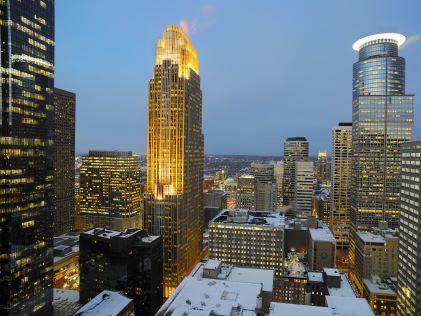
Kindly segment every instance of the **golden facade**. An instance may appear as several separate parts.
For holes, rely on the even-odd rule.
[[[130,152],[115,151],[90,151],[88,156],[83,157],[80,172],[79,213],[76,219],[76,227],[83,229],[94,227],[99,227],[122,230],[129,228],[141,228],[142,210],[139,157]]]
[[[145,227],[150,234],[162,235],[164,240],[164,297],[168,297],[199,260],[202,243],[203,197],[203,168],[204,162],[202,124],[202,94],[200,88],[199,63],[196,51],[185,34],[177,26],[167,26],[157,46],[156,61],[153,78],[149,82],[148,125],[147,164],[147,180],[145,202]]]

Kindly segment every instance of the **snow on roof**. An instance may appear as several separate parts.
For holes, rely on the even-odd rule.
[[[332,311],[336,313],[335,315],[348,316],[375,316],[371,309],[367,302],[365,298],[344,297],[330,296],[326,296],[327,305]]]
[[[147,243],[151,243],[156,240],[160,238],[160,236],[158,235],[155,236],[149,235],[145,237],[142,237],[142,242]]]
[[[341,278],[341,283],[339,288],[333,287],[328,287],[328,292],[330,296],[342,297],[355,298],[356,296],[354,291],[347,278],[344,274],[340,274]]]
[[[79,300],[79,291],[73,290],[68,290],[56,288],[54,288],[53,297],[53,304],[61,301],[65,301],[71,303],[77,303]]]
[[[241,267],[233,267],[227,277],[227,280],[235,282],[250,283],[255,283],[262,284],[264,291],[272,292],[273,290],[274,270],[266,269],[245,268]]]
[[[309,230],[311,237],[313,241],[335,241],[335,239],[332,233],[329,228],[325,225],[321,226],[323,227],[315,228],[310,228]]]
[[[285,227],[285,217],[277,213],[261,211],[250,211],[247,209],[224,209],[216,216],[215,216],[211,222],[211,224],[233,224],[250,225],[254,225],[266,227]]]
[[[382,283],[380,278],[377,275],[376,278],[372,276],[371,278],[364,278],[364,283],[370,292],[371,293],[375,293],[389,295],[396,295],[396,291],[392,287],[385,283]]]
[[[185,278],[168,300],[164,304],[156,315],[162,315],[168,313],[172,313],[181,309],[185,311],[189,314],[193,310],[195,316],[202,316],[211,311],[218,315],[226,316],[230,315],[232,308],[240,305],[243,310],[247,310],[254,311],[256,307],[258,299],[261,294],[262,288],[261,284],[235,282],[224,280],[192,277],[190,276]],[[197,311],[203,311],[198,313]]]
[[[208,260],[207,261],[204,266],[205,269],[210,269],[214,270],[219,268],[221,264],[221,261],[217,260],[210,259]]]
[[[89,315],[96,315],[100,316],[104,315],[111,316],[117,315],[127,307],[132,301],[132,300],[116,292],[104,290],[86,304],[74,314],[74,316],[81,315],[85,312],[89,311]]]
[[[329,308],[325,307],[312,306],[293,304],[282,303],[278,303],[272,302],[270,306],[270,311],[269,316],[285,316],[289,315],[312,316],[332,316],[332,312]]]
[[[377,243],[384,244],[385,240],[385,239],[382,235],[376,234],[374,234],[370,232],[357,232],[357,236],[365,243]]]
[[[312,271],[308,272],[308,280],[311,282],[323,282],[323,273],[321,272],[315,272]]]

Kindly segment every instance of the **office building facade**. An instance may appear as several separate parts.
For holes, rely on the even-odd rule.
[[[236,207],[242,209],[255,210],[256,206],[256,180],[254,176],[250,175],[243,175],[238,178],[237,190],[236,195]]]
[[[147,235],[145,231],[136,229],[130,229],[122,232],[100,228],[96,228],[80,234],[79,244],[80,248],[80,302],[85,304],[103,290],[117,290],[134,300],[135,315],[154,315],[162,304],[162,280],[163,276],[162,243],[162,237]]]
[[[283,205],[287,205],[291,204],[294,200],[295,196],[295,163],[298,161],[309,161],[309,143],[305,137],[292,137],[285,140],[284,145],[284,165],[283,188]]]
[[[200,87],[199,64],[197,53],[187,36],[177,26],[167,26],[157,45],[156,61],[153,78],[149,82],[148,127],[147,162],[147,180],[145,202],[145,227],[149,233],[163,236],[164,244],[164,297],[168,297],[199,260],[202,246],[203,198],[204,138],[202,132],[202,93]]]
[[[129,151],[89,151],[88,155],[83,157],[80,170],[79,213],[76,219],[76,226],[80,229],[94,228],[99,227],[117,230],[123,230],[129,228],[138,228],[142,227],[142,211],[139,157],[133,154]]]
[[[0,227],[2,234],[0,241],[0,264],[1,268],[0,283],[0,315],[30,314],[47,314],[52,312],[53,291],[52,287],[53,259],[52,247],[53,239],[53,124],[54,50],[54,0],[49,0],[33,2],[5,0],[0,2],[1,46],[1,63],[0,148],[0,198],[1,202]]]
[[[250,174],[254,176],[256,181],[256,194],[255,209],[258,211],[270,211],[272,212],[276,210],[277,192],[276,193],[277,188],[274,173],[274,165],[267,163],[252,163],[250,167]]]
[[[313,197],[313,191],[314,169],[314,163],[310,161],[297,161],[295,168],[295,192],[294,196],[295,204],[295,211],[299,214],[308,216],[312,215]]]
[[[401,173],[401,194],[400,198],[401,204],[399,220],[399,248],[398,271],[398,296],[397,301],[398,315],[419,315],[421,311],[421,211],[420,207],[421,203],[421,141],[415,141],[404,144],[402,148]]]
[[[331,173],[332,177],[331,194],[331,213],[328,222],[337,242],[337,248],[342,249],[347,249],[349,245],[350,209],[351,183],[351,169],[352,163],[351,159],[352,155],[352,123],[340,123],[332,129],[332,150]]]
[[[54,91],[54,235],[57,236],[69,232],[74,228],[75,212],[75,194],[74,190],[75,184],[75,115],[76,97],[74,93],[55,88]]]

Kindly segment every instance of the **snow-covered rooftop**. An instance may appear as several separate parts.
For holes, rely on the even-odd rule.
[[[362,298],[348,297],[326,296],[326,301],[328,306],[335,314],[331,315],[352,316],[375,316],[371,309],[366,299]]]
[[[354,291],[347,278],[344,274],[340,274],[341,280],[341,282],[340,287],[336,288],[337,287],[328,287],[328,292],[330,296],[345,297],[355,298],[356,296]]]
[[[390,283],[391,284],[383,283],[380,277],[375,275],[370,278],[364,278],[364,283],[370,292],[371,293],[381,294],[390,295],[396,295],[396,289],[393,283],[389,279]]]
[[[308,272],[308,280],[311,282],[323,282],[323,273],[321,272],[315,272],[312,271]]]
[[[255,283],[246,283],[215,279],[199,278],[190,276],[185,278],[168,300],[164,304],[158,312],[157,315],[173,314],[186,315],[203,316],[208,315],[212,310],[215,315],[227,316],[231,315],[231,310],[239,306],[243,310],[255,311],[262,292],[262,285]]]
[[[128,305],[132,302],[132,300],[116,292],[104,290],[86,304],[74,314],[74,316],[83,315],[89,311],[89,315],[96,315],[101,316],[105,315],[109,316],[120,315],[121,312],[126,309]]]
[[[270,306],[270,311],[269,316],[287,316],[291,315],[310,316],[332,316],[332,312],[329,308],[325,307],[302,305],[295,304],[279,303],[272,302]]]
[[[309,232],[313,241],[329,241],[333,242],[336,240],[335,239],[332,233],[329,228],[325,225],[321,226],[323,227],[315,228],[313,228],[309,229]]]

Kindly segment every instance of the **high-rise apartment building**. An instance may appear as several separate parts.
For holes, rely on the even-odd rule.
[[[284,162],[282,161],[278,161],[280,162],[275,162],[274,167],[274,173],[277,191],[277,207],[279,208],[283,206],[282,200],[283,184],[284,166]]]
[[[362,38],[354,43],[353,49],[359,52],[359,60],[353,65],[353,124],[352,147],[351,214],[351,227],[352,231],[365,230],[378,226],[378,222],[383,220],[387,222],[390,228],[398,227],[400,180],[400,147],[402,143],[412,139],[413,127],[413,110],[414,96],[405,94],[405,59],[398,55],[398,47],[406,40],[403,35],[392,33],[383,33]]]
[[[133,154],[129,151],[89,151],[88,155],[83,157],[82,164],[80,171],[80,202],[79,213],[76,217],[76,226],[81,229],[101,227],[116,230],[123,230],[129,228],[140,228],[142,225],[142,212],[140,176],[139,157]]]
[[[405,142],[412,139],[414,115],[413,110],[414,96],[405,93],[405,59],[398,55],[398,47],[404,43],[405,39],[404,35],[393,33],[384,33],[364,37],[354,43],[353,49],[359,52],[359,60],[353,65],[353,93],[352,158],[351,177],[349,261],[352,269],[355,262],[355,243],[357,231],[368,230],[378,226],[379,221],[385,221],[390,228],[397,228],[400,205],[400,165],[401,145]]]
[[[349,244],[350,208],[351,184],[351,168],[352,146],[352,123],[339,123],[338,126],[333,127],[332,132],[332,150],[331,173],[332,182],[331,189],[331,211],[330,218],[327,220],[332,231],[336,239],[338,249],[347,249]]]
[[[255,210],[256,204],[256,180],[254,176],[250,175],[243,175],[238,178],[237,190],[236,197],[237,201],[236,204],[237,208]]]
[[[54,235],[57,236],[68,232],[73,229],[75,217],[75,193],[74,191],[75,183],[75,115],[76,97],[74,93],[55,88],[54,91],[54,180]]]
[[[284,166],[283,189],[283,204],[287,205],[291,204],[294,200],[295,196],[295,163],[298,161],[309,161],[309,143],[305,137],[290,137],[292,138],[287,138],[284,144]]]
[[[1,48],[1,64],[0,147],[0,199],[1,203],[0,222],[1,237],[0,242],[0,315],[14,315],[47,314],[52,313],[53,290],[52,286],[53,260],[52,246],[53,236],[53,107],[54,69],[54,0],[34,1],[19,1],[5,0],[0,2]]]
[[[398,313],[400,316],[409,315],[413,316],[421,314],[421,210],[421,141],[405,143],[402,148],[401,169],[401,194],[400,198],[401,204],[399,220],[399,248],[398,271],[398,297],[397,302]]]
[[[254,176],[256,184],[256,194],[255,209],[258,211],[268,211],[272,212],[276,210],[276,199],[277,201],[276,184],[274,174],[274,165],[267,163],[252,163],[250,169],[250,174]]]
[[[310,161],[297,161],[295,168],[295,198],[294,196],[295,203],[295,211],[299,214],[308,216],[312,215],[313,193],[314,167],[314,163]]]
[[[162,237],[147,235],[144,230],[132,229],[121,231],[115,231],[102,228],[96,228],[80,234],[79,246],[80,250],[80,301],[85,304],[103,290],[117,290],[134,300],[135,315],[154,315],[162,304],[162,279],[163,275],[162,244]]]
[[[150,234],[162,235],[164,242],[164,297],[168,297],[199,260],[202,246],[203,204],[203,195],[204,138],[202,132],[202,93],[200,88],[199,63],[197,53],[187,36],[177,26],[167,26],[157,45],[156,60],[153,77],[149,82],[147,167],[147,180],[145,202],[145,227]]]

